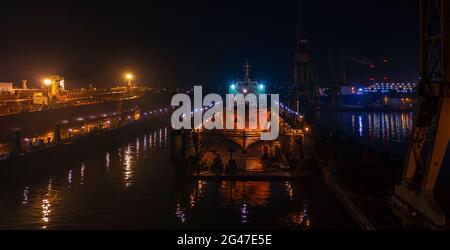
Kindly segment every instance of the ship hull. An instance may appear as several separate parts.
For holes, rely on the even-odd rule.
[[[118,103],[120,101],[108,101],[94,104],[76,106],[72,106],[54,109],[46,109],[41,111],[21,113],[0,117],[0,142],[10,140],[14,130],[21,129],[23,136],[33,136],[40,133],[45,132],[54,127],[56,123],[63,123],[79,121],[96,117],[100,117],[101,115],[117,111]],[[136,98],[132,99],[129,99],[122,101],[122,107],[124,111],[140,105],[142,98]]]
[[[120,143],[122,139],[127,138],[131,135],[139,135],[150,129],[159,128],[167,124],[168,116],[166,114],[150,119],[145,119],[132,123],[120,128],[112,130],[99,131],[76,140],[58,145],[54,145],[34,152],[25,153],[15,157],[6,159],[0,160],[0,175],[9,176],[16,176],[28,171],[38,170],[53,163],[57,159],[53,156],[57,156],[60,158],[68,159],[75,158],[79,155],[99,148],[107,148],[117,143]]]

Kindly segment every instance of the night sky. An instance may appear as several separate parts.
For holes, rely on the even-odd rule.
[[[122,76],[125,71],[135,72],[138,82],[154,87],[191,85],[195,83],[216,86],[233,80],[240,71],[241,65],[248,59],[254,67],[253,75],[260,80],[274,84],[291,84],[293,77],[294,54],[296,43],[296,0],[260,1],[111,1],[83,3],[79,1],[30,2],[2,1],[0,5],[0,82],[16,82],[27,78],[31,84],[35,84],[48,74],[57,73],[64,75],[68,87],[82,87],[91,84],[104,87],[123,82]],[[313,64],[321,84],[329,83],[329,57],[343,50],[352,55],[367,58],[376,64],[386,57],[390,59],[389,74],[394,81],[413,81],[418,78],[419,31],[418,0],[305,0],[305,27],[310,39]],[[368,65],[348,63],[348,79],[353,82],[364,82],[369,76]]]

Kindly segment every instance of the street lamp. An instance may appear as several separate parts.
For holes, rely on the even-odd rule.
[[[130,73],[126,73],[125,76],[125,77],[127,81],[127,87],[132,87],[132,80],[134,79],[134,75]]]
[[[49,79],[47,78],[43,80],[44,85],[49,86],[51,85],[52,81]]]
[[[130,81],[131,80],[135,77],[130,73],[127,73],[125,76],[126,79]]]

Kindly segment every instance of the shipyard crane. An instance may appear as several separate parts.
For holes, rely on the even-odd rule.
[[[392,200],[392,205],[402,214],[430,225],[439,227],[446,225],[445,213],[436,202],[433,194],[449,143],[450,135],[450,0],[420,0],[421,15],[421,80],[418,87],[418,103],[414,127],[412,133],[401,184],[395,187],[395,194]]]
[[[311,115],[317,102],[318,91],[318,87],[312,71],[312,66],[310,61],[310,57],[308,51],[308,42],[309,42],[304,30],[303,17],[303,0],[298,0],[297,11],[297,48],[295,60],[295,71],[294,75],[295,79],[295,91],[294,95],[295,99],[293,104],[296,105],[297,112],[299,112],[301,108],[307,116]]]

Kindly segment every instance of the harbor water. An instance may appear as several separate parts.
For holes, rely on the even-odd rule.
[[[91,152],[78,152],[78,156],[65,160],[58,160],[36,172],[31,172],[14,179],[2,175],[0,194],[0,228],[5,229],[168,229],[231,229],[240,228],[273,229],[277,228],[312,229],[354,229],[358,228],[350,215],[318,177],[308,177],[299,181],[251,182],[227,181],[200,181],[175,178],[173,173],[174,167],[170,159],[170,131],[164,122],[155,120],[155,124],[141,135],[126,138],[112,145],[100,146]]]
[[[39,171],[32,171],[18,177],[0,176],[0,228],[5,229],[196,229],[283,229],[287,228],[300,229],[359,229],[352,217],[318,176],[312,176],[293,181],[206,181],[182,179],[174,177],[174,167],[170,159],[170,129],[164,120],[158,120],[139,135],[128,136],[111,145],[105,145],[88,152],[75,152],[76,157],[64,160],[56,160]],[[321,113],[321,120],[366,144],[382,150],[388,150],[394,154],[405,155],[407,148],[409,134],[412,128],[413,113],[409,112],[393,113],[343,112],[332,115]]]

